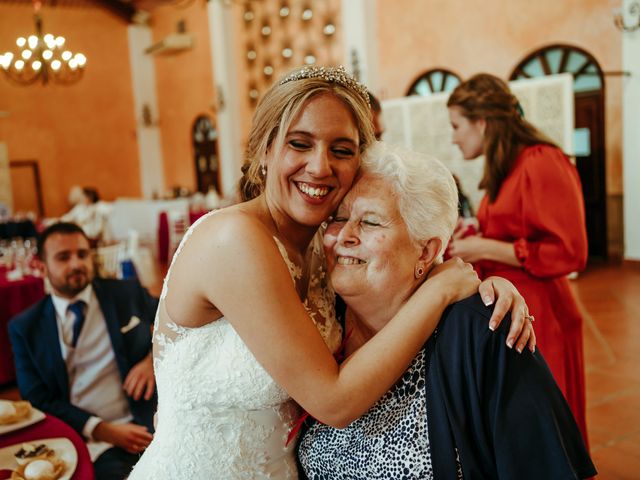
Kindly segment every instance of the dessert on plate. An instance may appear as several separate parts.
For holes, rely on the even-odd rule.
[[[24,443],[20,449],[14,455],[18,466],[12,473],[10,480],[56,480],[60,478],[64,472],[66,468],[65,462],[56,455],[55,451],[44,444],[40,444]]]
[[[32,409],[30,402],[26,401],[16,401],[0,400],[0,425],[7,425],[19,422],[29,417]]]

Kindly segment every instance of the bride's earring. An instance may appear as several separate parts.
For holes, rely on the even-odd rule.
[[[423,276],[424,272],[424,268],[421,266],[417,265],[415,268],[414,272],[414,276],[416,279],[420,279]]]
[[[261,170],[260,170],[263,177],[266,177],[267,171],[266,165],[262,164],[261,166]]]

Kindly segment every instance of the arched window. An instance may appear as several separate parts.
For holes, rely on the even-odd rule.
[[[511,80],[523,78],[531,78],[560,73],[571,73],[574,77],[574,89],[575,93],[596,91],[603,89],[603,74],[594,57],[587,52],[577,47],[565,45],[553,45],[536,51],[524,59],[514,70],[511,76]]]
[[[422,74],[412,83],[407,92],[407,96],[413,95],[424,96],[429,96],[435,93],[442,92],[451,92],[461,81],[460,77],[452,71],[444,69],[432,69]]]

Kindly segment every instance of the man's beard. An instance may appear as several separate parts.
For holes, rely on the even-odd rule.
[[[54,288],[66,296],[73,297],[84,290],[91,280],[90,276],[86,269],[78,269],[74,270],[66,276],[64,281],[59,284],[52,284]]]

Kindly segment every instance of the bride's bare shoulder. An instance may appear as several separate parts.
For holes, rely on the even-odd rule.
[[[191,248],[205,247],[214,254],[212,247],[223,250],[227,247],[240,247],[244,245],[248,246],[257,242],[271,241],[272,234],[268,227],[268,223],[263,217],[259,208],[250,202],[232,206],[216,212],[207,216],[193,230],[188,242]]]

